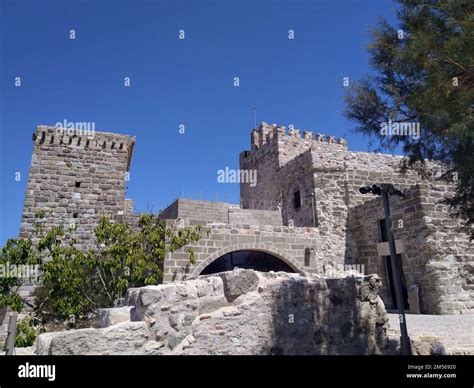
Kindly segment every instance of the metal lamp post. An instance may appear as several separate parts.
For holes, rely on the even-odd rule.
[[[393,186],[393,184],[384,183],[379,186],[375,185],[362,187],[358,190],[363,194],[371,193],[375,195],[381,195],[383,202],[386,228],[389,246],[392,271],[392,278],[395,290],[395,296],[400,324],[401,338],[400,336],[401,352],[402,355],[411,355],[411,350],[410,339],[408,335],[405,316],[405,312],[402,288],[401,271],[399,267],[396,252],[395,240],[391,225],[391,220],[389,200],[389,195],[396,195],[404,198],[404,193]]]

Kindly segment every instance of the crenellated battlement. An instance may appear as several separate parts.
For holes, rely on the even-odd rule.
[[[52,126],[47,126],[39,125],[33,134],[32,139],[36,146],[54,146],[69,147],[86,151],[93,150],[97,152],[103,151],[128,152],[128,169],[129,167],[135,143],[135,137],[113,133],[103,132],[99,132],[94,130],[58,127]]]
[[[306,130],[302,131],[299,129],[291,128],[287,130],[286,127],[275,124],[269,124],[263,121],[260,126],[252,130],[251,135],[251,148],[253,152],[260,149],[267,144],[271,142],[273,138],[279,137],[297,139],[301,139],[305,141],[312,141],[325,144],[340,146],[347,148],[347,141],[343,138],[336,139],[334,136],[326,136],[320,133],[316,133]]]

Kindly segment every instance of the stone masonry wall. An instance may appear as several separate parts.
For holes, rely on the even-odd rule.
[[[276,177],[277,170],[279,166],[278,157],[278,144],[277,137],[273,137],[263,148],[256,151],[245,151],[240,154],[240,170],[257,170],[257,183],[254,188],[247,183],[240,183],[240,204],[242,208],[269,210],[276,210],[278,206],[281,197],[281,193],[278,187],[274,184]]]
[[[41,334],[36,341],[35,353],[41,355],[117,354],[220,355],[326,355],[351,354],[380,354],[386,352],[390,344],[387,336],[388,318],[382,302],[378,296],[380,281],[377,276],[354,278],[329,279],[282,273],[263,273],[250,270],[235,270],[193,280],[163,285],[128,289],[125,307],[102,310],[101,328],[93,328]]]
[[[447,206],[433,205],[434,200],[447,196],[451,189],[434,175],[422,175],[415,169],[402,170],[403,157],[376,153],[348,151],[345,141],[305,131],[301,134],[299,130],[286,131],[284,127],[263,123],[260,127],[252,132],[251,140],[252,150],[241,153],[241,168],[251,168],[264,171],[264,178],[258,181],[255,188],[241,186],[241,201],[244,207],[252,205],[256,198],[270,199],[269,203],[281,207],[283,224],[304,227],[313,226],[313,209],[309,195],[314,192],[318,241],[315,246],[321,246],[323,241],[332,248],[328,250],[332,256],[337,252],[348,265],[357,262],[366,265],[366,271],[379,273],[386,278],[387,270],[381,258],[377,256],[377,246],[379,235],[377,219],[373,215],[383,218],[381,200],[373,200],[373,196],[360,194],[359,187],[375,184],[390,183],[416,197],[399,204],[395,198],[395,209],[407,219],[408,227],[396,232],[406,243],[406,251],[416,252],[417,257],[406,257],[406,274],[409,283],[421,285],[420,294],[423,312],[443,313],[472,311],[472,248],[466,236],[456,232],[456,223],[450,219]],[[300,192],[301,208],[296,208],[294,204],[294,193]],[[426,162],[428,169],[434,172],[441,167],[431,162]],[[388,280],[381,294],[389,302]],[[430,188],[425,194],[420,194],[414,185]],[[266,208],[265,204],[258,202],[257,208]],[[446,243],[432,243],[437,239]],[[447,265],[446,260],[453,262]]]
[[[76,236],[86,242],[101,214],[120,215],[130,207],[125,205],[125,173],[129,170],[135,139],[129,136],[100,132],[93,132],[90,137],[77,135],[69,136],[62,128],[39,126],[34,135],[34,148],[31,163],[20,232],[21,237],[32,236],[35,213],[40,210],[51,212],[45,225],[58,225],[62,223],[68,226],[76,225]]]
[[[295,158],[279,170],[278,175],[278,180],[282,194],[281,205],[282,209],[283,223],[286,225],[293,223],[294,226],[313,226],[313,220],[312,216],[313,212],[310,198],[306,197],[314,191],[315,185],[314,175],[312,173],[312,157],[310,149]],[[300,196],[301,208],[295,208],[294,203],[294,192],[300,191]]]
[[[345,140],[293,129],[287,132],[284,127],[263,123],[251,133],[251,150],[240,154],[240,169],[257,169],[257,185],[253,188],[247,183],[241,183],[241,206],[215,202],[178,199],[160,214],[161,219],[183,220],[180,226],[202,224],[206,233],[199,242],[167,256],[164,265],[164,281],[168,282],[197,276],[212,261],[229,252],[240,250],[254,250],[266,252],[284,261],[297,272],[322,273],[324,265],[359,262],[366,265],[366,270],[386,276],[386,271],[377,255],[378,219],[383,217],[380,199],[358,193],[361,186],[385,182],[407,190],[407,199],[393,199],[393,214],[404,222],[404,230],[396,230],[396,237],[404,241],[406,250],[404,262],[408,282],[420,284],[420,296],[423,313],[473,312],[473,251],[467,236],[457,232],[457,223],[449,219],[446,207],[437,203],[452,192],[434,177],[424,178],[413,169],[401,174],[401,157],[373,153],[348,151]],[[86,245],[100,215],[124,216],[136,223],[137,215],[132,213],[133,203],[125,198],[125,173],[129,170],[135,139],[124,135],[96,132],[91,137],[76,135],[70,136],[59,128],[39,126],[34,135],[35,142],[25,200],[20,236],[31,236],[35,213],[39,210],[52,211],[46,225],[75,225],[79,240]],[[191,266],[186,253],[187,248],[195,249],[197,261]],[[310,197],[311,192],[315,194],[315,217],[318,227],[313,229],[313,211]],[[293,198],[296,191],[300,192],[301,208],[295,209]],[[388,288],[382,288],[382,297],[388,302]]]
[[[250,209],[242,209],[239,207],[231,207],[228,209],[229,215],[229,223],[233,224],[266,225],[281,226],[282,224],[282,217],[279,211],[262,210]]]
[[[253,188],[245,184],[241,184],[241,202],[243,208],[274,209],[281,203],[284,225],[292,218],[297,226],[312,226],[311,205],[310,200],[305,200],[306,194],[316,191],[317,218],[323,223],[327,220],[327,227],[331,228],[344,222],[346,215],[343,208],[365,202],[368,198],[360,194],[358,190],[360,186],[376,183],[389,182],[405,188],[418,183],[424,179],[414,170],[409,170],[404,173],[400,171],[403,158],[398,156],[364,152],[350,152],[344,139],[335,140],[334,137],[327,137],[307,131],[301,137],[300,130],[291,130],[287,133],[284,127],[263,123],[259,128],[253,131],[252,142],[252,150],[241,153],[241,169],[257,169],[257,185]],[[293,208],[293,195],[298,187],[303,187],[301,211]]]
[[[333,240],[325,239],[316,228],[263,225],[235,225],[223,223],[209,223],[205,224],[191,220],[186,220],[179,225],[175,224],[176,228],[199,224],[203,226],[202,237],[198,242],[190,244],[183,248],[166,256],[164,264],[164,282],[193,278],[199,275],[205,267],[218,258],[230,252],[241,250],[252,250],[266,252],[285,262],[297,272],[304,272],[323,273],[325,265],[331,265],[344,264],[344,244],[335,245]],[[195,252],[196,264],[191,264],[186,250],[190,248]]]
[[[422,186],[419,197],[427,231],[424,245],[413,246],[413,252],[417,249],[418,257],[423,257],[426,265],[424,280],[424,290],[425,304],[432,310],[437,309],[439,314],[456,313],[474,313],[474,248],[468,235],[460,231],[460,223],[448,216],[448,206],[439,202],[454,194],[450,187],[441,182]]]
[[[100,132],[85,132],[75,131],[69,135],[69,131],[62,128],[38,126],[33,136],[34,145],[24,203],[19,237],[34,237],[35,214],[39,211],[45,211],[47,217],[43,225],[48,228],[62,224],[67,228],[75,226],[74,236],[77,240],[79,247],[87,248],[91,241],[91,236],[100,216],[104,214],[116,217],[128,216],[132,212],[133,202],[125,199],[126,172],[129,171],[135,138],[119,134]],[[19,294],[31,303],[34,298],[31,294],[37,285],[26,281],[19,289]],[[3,311],[0,315],[0,324],[7,325],[9,312]],[[24,312],[30,311],[29,307],[25,306]]]
[[[217,202],[179,198],[161,212],[159,216],[163,220],[172,220],[177,219],[198,221],[202,223],[213,222],[236,224],[267,225],[282,225],[281,214],[277,211],[273,211],[250,209],[242,209],[239,205]]]
[[[163,219],[175,219],[173,218],[198,220],[213,222],[229,222],[228,209],[231,205],[226,203],[179,198],[159,215]]]
[[[270,126],[263,124],[252,139],[252,150],[245,158],[241,158],[241,168],[262,168],[269,179],[257,180],[257,186],[253,188],[241,186],[242,203],[248,205],[256,198],[273,198],[273,203],[279,202],[282,212],[283,224],[301,227],[313,226],[313,209],[310,194],[315,193],[315,219],[321,240],[325,240],[328,245],[332,246],[331,253],[337,252],[348,261],[354,260],[354,252],[346,249],[352,239],[351,230],[347,228],[348,209],[371,198],[361,195],[358,190],[362,186],[383,182],[391,182],[402,188],[407,188],[423,179],[416,171],[409,170],[403,175],[400,171],[402,158],[396,156],[362,152],[348,152],[346,142],[341,139],[337,144],[334,138],[327,138],[305,131],[302,138],[297,129],[286,133],[283,127]],[[301,208],[296,208],[294,204],[294,194],[297,190],[300,194]],[[266,135],[266,142],[261,143],[262,133]],[[278,169],[275,165],[274,159],[278,159]]]
[[[447,211],[444,205],[437,203],[450,192],[443,183],[430,183],[411,187],[404,198],[390,197],[392,220],[395,239],[401,241],[403,245],[402,262],[407,286],[418,285],[421,311],[423,313],[437,314],[470,313],[474,312],[474,299],[473,288],[474,272],[473,259],[474,251],[467,235],[458,231],[455,221],[446,217]],[[384,286],[381,291],[382,298],[387,305],[391,305],[387,271],[385,260],[377,254],[376,248],[379,238],[378,220],[384,218],[381,198],[369,195],[370,200],[358,206],[351,208],[349,218],[350,229],[353,236],[358,261],[366,266],[366,272],[380,274]]]

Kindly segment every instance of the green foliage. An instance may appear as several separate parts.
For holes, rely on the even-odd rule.
[[[15,276],[15,273],[10,273],[10,268],[29,265],[32,266],[38,264],[37,252],[31,240],[27,239],[9,239],[0,252],[0,308],[7,306],[18,312],[23,308],[23,299],[19,296],[18,291],[19,287],[23,284],[26,279]]]
[[[393,27],[383,20],[373,31],[369,53],[376,76],[366,78],[350,87],[346,96],[346,116],[357,123],[355,130],[379,141],[380,147],[392,149],[401,144],[410,165],[429,159],[440,160],[446,167],[444,177],[455,184],[456,195],[447,201],[454,215],[465,220],[466,229],[471,233],[474,220],[474,25],[474,2],[469,0],[436,1],[418,0],[400,0],[397,15],[400,27]],[[381,124],[389,122],[420,122],[422,135],[418,138],[404,135],[383,136],[380,132]]]
[[[15,347],[25,347],[32,346],[36,338],[42,331],[38,328],[39,321],[31,316],[27,316],[17,323],[15,343]]]
[[[74,229],[66,229],[62,226],[46,226],[48,213],[39,211],[36,215],[34,244],[32,239],[9,239],[0,254],[0,265],[6,266],[17,265],[40,265],[42,285],[35,290],[36,299],[35,314],[45,322],[55,320],[66,321],[72,326],[77,327],[94,314],[95,310],[102,307],[112,307],[117,300],[123,296],[128,288],[161,283],[163,275],[163,264],[165,255],[201,238],[201,227],[172,229],[152,214],[142,215],[135,229],[125,223],[103,217],[99,221],[92,240],[93,248],[86,251],[79,248],[74,237]],[[9,306],[17,311],[21,311],[25,302],[17,291],[25,279],[15,277],[0,276],[0,307]],[[21,336],[16,339],[19,343],[28,344],[33,336],[32,320],[25,320],[21,325]],[[193,251],[188,249],[190,262],[194,262]]]
[[[112,307],[117,299],[123,297],[128,288],[156,284],[162,281],[163,262],[166,254],[200,239],[200,227],[174,230],[152,214],[146,214],[141,217],[138,223],[138,228],[133,228],[127,224],[102,217],[95,230],[95,247],[86,251],[82,251],[76,247],[76,241],[66,234],[62,226],[52,227],[49,231],[41,230],[42,235],[38,245],[38,250],[43,256],[44,284],[36,294],[44,297],[38,299],[38,313],[45,319],[55,318],[64,321],[68,320],[73,326],[100,307]],[[193,260],[192,251],[189,259]],[[43,295],[48,295],[46,300]]]

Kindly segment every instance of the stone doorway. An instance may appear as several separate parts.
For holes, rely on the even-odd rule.
[[[397,308],[397,302],[395,296],[395,289],[393,281],[393,276],[392,267],[391,263],[390,256],[384,256],[385,262],[386,260],[387,275],[389,283],[390,296],[392,307],[395,311]],[[402,281],[402,291],[404,306],[405,310],[409,310],[410,307],[408,301],[408,292],[406,280],[403,269],[403,265],[401,256],[399,253],[397,256],[398,266],[400,270],[400,273]]]

